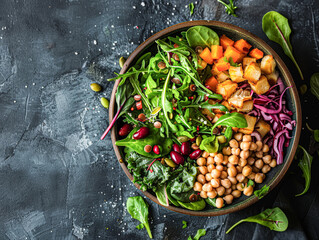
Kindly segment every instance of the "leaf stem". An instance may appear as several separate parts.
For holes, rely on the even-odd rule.
[[[226,234],[227,234],[234,228],[238,225],[243,222],[246,222],[244,218],[243,220],[241,220],[233,225],[232,227],[227,230]]]

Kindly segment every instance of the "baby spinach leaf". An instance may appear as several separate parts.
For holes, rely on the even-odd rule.
[[[298,147],[299,151],[295,156],[296,161],[299,157],[299,161],[298,165],[301,169],[303,173],[303,177],[305,178],[305,188],[303,192],[299,194],[295,195],[298,196],[300,196],[306,193],[308,190],[310,186],[311,178],[311,167],[313,158],[300,144]],[[300,151],[301,149],[303,154],[301,158],[300,157]]]
[[[288,21],[289,20],[279,13],[274,11],[270,11],[263,16],[262,23],[262,29],[269,39],[281,45],[285,53],[293,62],[297,68],[302,80],[304,79],[302,72],[292,53],[292,46],[290,42],[290,38],[291,30]]]
[[[217,152],[219,145],[218,141],[215,135],[213,135],[213,136],[205,138],[201,141],[200,148],[200,149],[210,153],[214,153]]]
[[[166,190],[169,201],[174,204],[174,205],[179,207],[180,205],[176,199],[171,196],[170,191],[170,186],[172,185],[169,184],[168,183],[167,188]]]
[[[227,230],[226,234],[230,232],[232,229],[238,225],[243,222],[254,222],[262,225],[267,227],[271,230],[282,232],[286,230],[288,227],[288,220],[285,214],[280,208],[277,207],[272,209],[267,209],[261,213],[257,215],[246,218],[241,220],[235,224],[230,228]]]
[[[166,190],[166,186],[165,184],[163,185],[158,187],[156,192],[155,193],[159,202],[164,206],[169,206]]]
[[[187,222],[183,220],[182,222],[183,224],[182,228],[185,229],[187,226]]]
[[[319,101],[319,73],[315,73],[311,76],[310,81],[311,90],[312,94],[316,96]]]
[[[232,112],[234,113],[227,113],[220,117],[214,125],[213,124],[212,131],[217,126],[221,125],[222,126],[235,127],[240,128],[244,128],[248,126],[245,118],[244,115],[236,112]]]
[[[216,198],[211,199],[213,198],[207,198],[205,199],[206,203],[207,203],[212,206],[215,207],[216,207]]]
[[[208,103],[209,102],[205,102],[201,103],[197,105],[189,105],[184,107],[189,108],[198,108],[209,109],[211,111],[214,109],[219,109],[220,111],[227,112],[229,111],[228,108],[221,104],[217,103],[213,105]]]
[[[209,46],[209,48],[213,45],[219,45],[219,37],[217,33],[211,29],[207,27],[203,26],[195,26],[190,28],[189,28],[186,33],[186,37],[189,45],[193,48],[200,46],[204,48]]]
[[[254,191],[254,195],[258,197],[260,199],[264,197],[269,191],[269,187],[268,185],[264,185],[261,189]]]
[[[201,200],[193,202],[189,202],[189,203],[178,201],[179,204],[183,207],[190,210],[197,211],[203,210],[206,206],[206,203],[204,199],[201,199]]]
[[[148,217],[149,212],[148,211],[148,206],[140,195],[135,197],[130,197],[128,198],[126,206],[127,206],[127,210],[133,218],[141,222],[145,227],[147,231],[150,238],[152,239],[152,234],[149,226]]]
[[[229,0],[229,4],[227,4],[221,0],[216,0],[221,3],[225,6],[225,9],[227,10],[225,10],[228,15],[234,15],[232,16],[237,17],[237,15],[235,13],[236,8],[237,10],[237,6],[234,5],[233,0]]]
[[[190,16],[192,16],[194,12],[194,3],[191,3],[189,4]]]

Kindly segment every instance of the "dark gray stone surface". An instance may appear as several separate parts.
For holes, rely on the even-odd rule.
[[[130,217],[124,206],[128,197],[142,194],[127,178],[117,162],[109,136],[103,142],[98,139],[107,125],[108,112],[100,106],[99,100],[101,96],[109,97],[114,83],[105,81],[115,71],[119,71],[118,60],[120,56],[128,56],[141,42],[154,33],[176,23],[198,19],[218,20],[235,24],[248,30],[267,41],[285,61],[300,87],[301,83],[295,67],[278,45],[268,40],[261,29],[261,18],[267,11],[276,10],[289,18],[293,32],[291,40],[296,58],[303,70],[308,87],[311,74],[319,70],[319,1],[272,0],[236,1],[238,18],[226,15],[222,5],[212,0],[196,1],[194,15],[190,18],[187,6],[190,1],[128,1],[96,0],[92,1],[64,0],[57,1],[41,0],[26,1],[18,0],[0,0],[0,226],[0,239],[147,239],[146,231],[134,228],[139,223]],[[303,188],[303,180],[295,162],[280,186],[260,202],[242,211],[230,215],[206,218],[186,216],[169,211],[150,202],[151,228],[155,239],[185,239],[190,235],[194,235],[199,228],[208,229],[206,239],[318,239],[319,208],[318,197],[318,159],[314,159],[312,185],[307,195],[297,198],[293,196]],[[285,211],[289,219],[289,229],[283,233],[273,232],[262,226],[246,223],[234,230],[231,234],[225,235],[225,230],[241,218],[256,214],[268,207],[279,206]],[[318,101],[308,92],[302,99],[304,122],[309,122],[314,128],[318,127]],[[105,87],[103,93],[95,94],[89,90],[89,84],[94,81],[99,82]],[[304,130],[301,145],[308,146],[310,133]],[[182,231],[182,220],[187,220],[189,227]]]

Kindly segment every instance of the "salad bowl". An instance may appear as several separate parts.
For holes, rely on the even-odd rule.
[[[151,52],[155,50],[155,40],[161,39],[173,35],[179,34],[191,27],[196,26],[205,26],[210,28],[215,31],[218,35],[225,34],[234,39],[246,39],[253,47],[261,50],[266,54],[272,55],[276,61],[278,70],[281,78],[284,84],[291,87],[286,92],[287,106],[292,113],[292,119],[296,121],[296,125],[291,133],[292,137],[287,148],[285,148],[283,163],[267,174],[267,178],[262,185],[268,184],[270,191],[278,185],[286,173],[293,160],[299,141],[301,130],[301,107],[297,89],[293,79],[288,69],[282,60],[275,51],[262,40],[248,31],[234,25],[228,23],[213,21],[199,20],[201,21],[193,21],[177,24],[167,28],[153,35],[140,45],[136,49],[127,59],[120,73],[124,74],[137,60],[141,56],[146,52]],[[211,209],[206,209],[199,211],[194,211],[173,206],[165,206],[167,209],[184,214],[199,216],[215,216],[232,213],[243,209],[251,205],[259,200],[254,194],[248,197],[242,196],[237,199],[231,204],[219,209],[215,208]],[[119,139],[117,125],[115,124],[112,129],[111,133],[111,137],[115,153],[120,164],[123,170],[132,182],[133,177],[126,165],[123,152],[120,147],[116,146],[115,142]],[[111,123],[118,109],[116,105],[115,94],[120,81],[119,78],[115,83],[111,97],[109,112],[109,120]],[[163,206],[152,192],[148,191],[142,191],[144,195],[154,202]],[[135,184],[136,188],[140,188],[139,184]]]

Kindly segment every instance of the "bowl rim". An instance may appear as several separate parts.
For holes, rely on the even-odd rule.
[[[229,30],[234,31],[250,38],[257,42],[273,55],[276,60],[277,64],[282,70],[280,73],[287,85],[292,86],[289,90],[292,101],[295,102],[296,112],[296,129],[295,134],[290,152],[286,153],[288,157],[282,168],[270,185],[270,189],[268,193],[277,186],[284,176],[289,168],[292,162],[298,145],[301,132],[302,121],[300,100],[299,98],[297,89],[291,74],[283,61],[275,51],[265,42],[257,36],[242,28],[232,24],[218,21],[204,20],[198,20],[196,21],[188,21],[173,25],[156,33],[147,39],[134,50],[128,58],[120,72],[121,75],[128,70],[128,68],[138,54],[144,50],[145,48],[156,40],[172,32],[191,27],[201,25],[211,27],[227,28]],[[222,208],[217,211],[194,211],[169,205],[170,206],[163,206],[154,195],[147,191],[141,191],[144,195],[154,202],[170,210],[180,213],[195,216],[217,216],[232,213],[243,209],[255,203],[259,200],[256,196],[237,204],[232,207],[225,209]],[[118,160],[127,177],[132,181],[133,177],[129,171],[125,163],[122,158],[119,147],[115,145],[116,137],[116,128],[113,127],[111,131],[111,138],[114,150]],[[116,90],[120,81],[118,78],[115,83],[112,92],[109,111],[109,122],[111,122],[115,113],[115,96]],[[139,185],[135,183],[134,185],[139,189]]]

